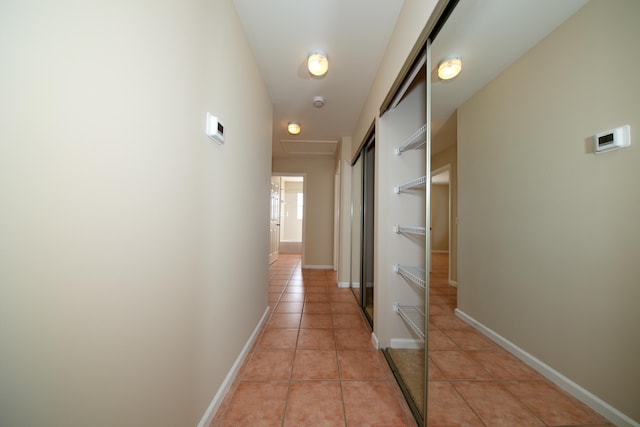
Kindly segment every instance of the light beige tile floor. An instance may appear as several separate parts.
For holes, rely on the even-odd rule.
[[[212,423],[214,427],[271,426],[381,426],[388,427],[417,425],[381,352],[374,349],[370,340],[371,331],[350,290],[338,288],[334,271],[301,270],[300,256],[281,254],[279,260],[270,267],[269,296],[271,315]],[[428,426],[612,426],[595,412],[557,388],[519,360],[454,316],[456,292],[446,279],[446,259],[436,256],[433,263],[430,297],[428,412]]]

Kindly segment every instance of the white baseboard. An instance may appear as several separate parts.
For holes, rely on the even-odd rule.
[[[223,382],[216,393],[202,418],[198,424],[198,427],[209,427],[212,422],[226,395],[230,389],[235,379],[251,348],[258,336],[267,318],[270,308],[267,307],[262,317],[229,371]]]
[[[348,282],[338,282],[338,287],[341,288],[350,288],[350,283]]]
[[[379,341],[377,337],[373,331],[371,334],[371,341],[375,349],[378,350],[379,348]]]
[[[302,268],[305,269],[316,269],[329,270],[333,270],[335,266],[331,265],[303,265]]]
[[[419,349],[424,348],[424,341],[416,339],[392,338],[390,341],[390,347],[394,349]]]
[[[449,283],[452,286],[456,287],[456,288],[458,287],[458,283],[456,281],[450,280]]]
[[[555,384],[582,402],[619,427],[640,427],[640,424],[618,410],[579,385],[524,350],[509,341],[462,311],[456,308],[455,311],[456,316],[470,325],[518,358]]]

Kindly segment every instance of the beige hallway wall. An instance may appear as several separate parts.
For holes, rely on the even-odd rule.
[[[13,427],[50,426],[196,426],[267,306],[268,205],[271,147],[271,103],[230,1],[174,0],[119,2],[8,0],[0,8],[0,174],[0,425]],[[225,145],[213,143],[204,135],[206,111],[219,115],[227,129]],[[207,55],[215,45],[218,55]]]
[[[449,252],[449,186],[444,183],[439,185],[432,185],[431,192],[431,250],[439,252]]]
[[[340,145],[339,155],[336,159],[336,170],[340,171],[340,203],[338,215],[339,217],[338,267],[338,281],[340,286],[348,287],[351,279],[351,235],[352,231],[351,226],[351,213],[352,203],[351,199],[352,187],[352,171],[350,163],[351,141],[351,137],[344,137]]]

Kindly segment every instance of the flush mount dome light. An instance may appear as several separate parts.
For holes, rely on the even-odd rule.
[[[287,129],[290,134],[295,135],[299,134],[301,130],[300,124],[296,122],[289,122],[288,125]]]
[[[460,56],[450,56],[442,59],[438,65],[438,77],[443,80],[447,80],[451,79],[455,77],[461,72],[462,66],[462,62]]]
[[[328,58],[326,53],[320,50],[315,50],[309,55],[308,60],[308,69],[311,74],[315,76],[322,76],[327,73],[328,69]]]

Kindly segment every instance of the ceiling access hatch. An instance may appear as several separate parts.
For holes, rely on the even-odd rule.
[[[294,155],[323,155],[332,156],[336,154],[338,143],[337,141],[326,141],[304,140],[280,140],[282,147],[286,153]]]

